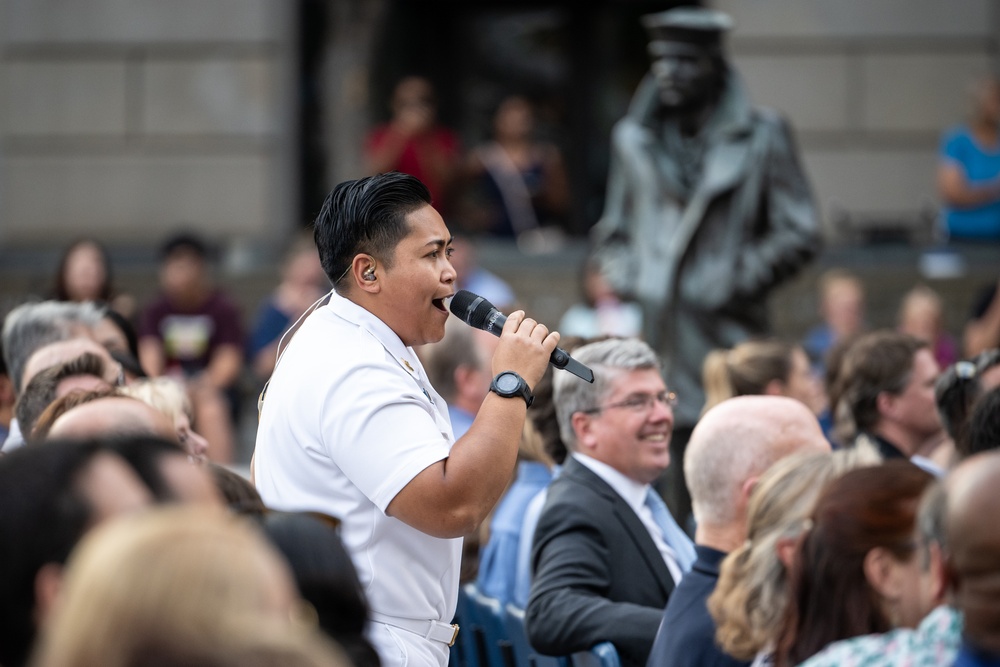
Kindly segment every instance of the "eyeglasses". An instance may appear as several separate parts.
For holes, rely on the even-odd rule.
[[[678,398],[676,393],[667,391],[656,394],[636,394],[623,401],[578,411],[585,414],[594,414],[608,409],[623,408],[636,412],[645,412],[650,410],[656,402],[672,408],[676,406]]]

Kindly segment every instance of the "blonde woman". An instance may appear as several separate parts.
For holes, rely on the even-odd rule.
[[[139,399],[163,413],[174,423],[179,443],[192,458],[206,461],[209,444],[205,438],[192,429],[193,412],[190,400],[183,384],[172,377],[162,376],[160,377],[138,380],[120,389],[123,394]]]
[[[769,665],[769,657],[787,605],[787,572],[796,540],[820,493],[827,483],[847,470],[880,462],[876,456],[853,450],[842,450],[832,453],[794,455],[779,461],[762,476],[750,499],[747,540],[742,547],[730,553],[722,563],[718,584],[707,602],[717,628],[716,639],[724,652],[740,660]]]
[[[815,414],[819,414],[825,406],[825,398],[820,383],[811,370],[807,355],[800,346],[776,340],[749,340],[730,349],[715,349],[706,356],[702,371],[706,400],[702,414],[723,401],[736,396],[749,395],[781,395],[796,399],[805,404]]]
[[[143,664],[155,658],[202,653],[225,646],[219,654],[241,655],[249,660],[256,652],[264,656],[322,643],[313,628],[300,621],[303,607],[286,563],[247,522],[220,511],[208,511],[204,508],[166,508],[104,524],[87,535],[69,561],[60,605],[43,633],[33,664],[37,667],[120,667]],[[324,661],[303,664],[344,665],[333,649],[328,649]]]

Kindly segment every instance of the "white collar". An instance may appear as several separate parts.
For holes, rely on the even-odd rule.
[[[337,316],[360,327],[374,337],[399,364],[405,370],[412,376],[420,382],[423,378],[420,369],[421,365],[415,352],[412,348],[405,345],[399,337],[390,327],[371,312],[350,300],[332,291],[329,302],[325,307]]]
[[[587,455],[577,452],[570,453],[576,460],[596,474],[621,496],[638,515],[645,504],[650,485],[638,482],[626,476],[619,471],[605,463]]]

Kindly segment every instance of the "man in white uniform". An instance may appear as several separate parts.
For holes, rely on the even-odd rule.
[[[462,536],[478,526],[498,500],[514,471],[518,443],[532,389],[541,377],[559,336],[517,311],[509,316],[492,361],[493,374],[500,375],[467,434],[455,442],[445,403],[432,387],[412,347],[442,339],[448,312],[444,300],[454,294],[455,273],[448,258],[452,238],[420,180],[397,172],[341,183],[328,197],[316,221],[315,236],[323,268],[335,286],[328,303],[307,317],[278,362],[263,402],[254,458],[255,483],[266,505],[275,509],[320,511],[342,519],[342,538],[353,559],[372,610],[369,636],[385,666],[447,665],[448,647],[458,631],[451,625],[457,599]]]

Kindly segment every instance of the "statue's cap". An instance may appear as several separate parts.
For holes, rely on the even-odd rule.
[[[708,50],[720,50],[722,34],[733,28],[733,22],[730,16],[720,11],[698,7],[679,7],[666,11],[645,15],[640,19],[653,41],[678,42]]]

